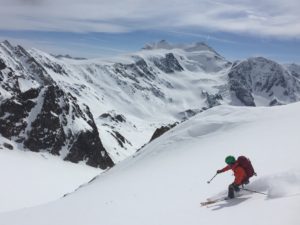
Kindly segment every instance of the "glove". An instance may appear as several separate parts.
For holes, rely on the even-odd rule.
[[[218,174],[223,172],[221,170],[217,170],[216,174],[217,173]]]

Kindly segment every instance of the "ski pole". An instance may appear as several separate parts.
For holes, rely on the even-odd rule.
[[[246,191],[260,194],[264,195],[268,195],[266,193],[255,191],[244,188],[241,188],[241,189]]]
[[[219,174],[217,173],[208,181],[207,182],[209,185],[213,179]]]

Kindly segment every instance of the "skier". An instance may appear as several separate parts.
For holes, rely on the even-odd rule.
[[[225,160],[227,166],[222,169],[218,170],[217,169],[217,174],[225,172],[231,169],[234,173],[235,179],[233,183],[229,185],[228,190],[228,198],[232,199],[233,197],[234,199],[234,191],[239,192],[240,190],[239,186],[250,183],[249,182],[249,178],[256,174],[251,164],[250,160],[243,156],[238,157],[237,161],[234,156],[227,156]]]

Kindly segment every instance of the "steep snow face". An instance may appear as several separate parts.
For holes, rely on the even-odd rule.
[[[0,214],[0,221],[8,225],[39,225],[66,224],[79,225],[84,224],[95,225],[100,223],[109,225],[128,224],[138,225],[169,224],[175,225],[217,224],[231,225],[233,215],[235,221],[242,221],[246,225],[263,225],[267,224],[278,225],[286,224],[296,225],[300,223],[299,211],[300,203],[300,178],[299,151],[300,145],[298,132],[300,121],[299,116],[300,104],[296,103],[284,106],[266,107],[250,107],[218,106],[201,113],[186,121],[152,142],[132,158],[124,161],[67,197],[45,205],[13,212]],[[245,155],[251,159],[258,176],[251,179],[248,189],[264,192],[267,196],[242,191],[241,196],[231,201],[221,202],[208,208],[200,207],[200,202],[209,197],[226,195],[227,186],[234,180],[230,172],[218,175],[210,185],[205,182],[214,175],[216,170],[225,166],[224,158],[228,155]]]
[[[260,57],[255,58],[251,58],[244,61],[235,63],[228,75],[229,79],[230,88],[234,97],[244,104],[249,106],[262,105],[273,105],[284,104],[292,102],[299,101],[300,97],[299,93],[300,89],[300,82],[295,75],[291,75],[283,66],[273,61]]]

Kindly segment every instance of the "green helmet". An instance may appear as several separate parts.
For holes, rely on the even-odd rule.
[[[229,164],[233,164],[237,161],[236,160],[234,156],[227,156],[225,160],[226,163]]]

